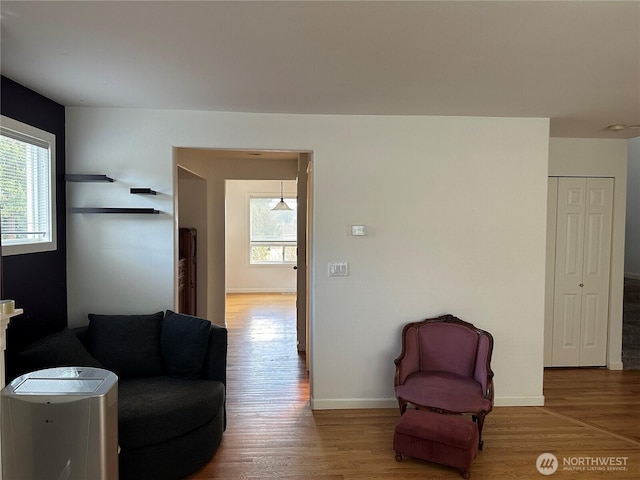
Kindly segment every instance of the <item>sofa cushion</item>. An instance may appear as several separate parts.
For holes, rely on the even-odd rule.
[[[114,372],[121,378],[126,378],[153,375],[162,375],[164,371],[160,347],[160,340],[163,312],[146,315],[105,315],[89,314],[89,334],[90,352],[108,369]]]
[[[120,445],[123,450],[129,450],[166,441],[192,431],[206,424],[222,412],[225,396],[224,385],[219,381],[181,379],[165,376],[128,379],[119,382],[118,424]]]
[[[168,375],[181,378],[198,379],[202,374],[204,360],[208,343],[209,333],[211,326],[210,322],[201,318],[177,313],[167,309],[163,323],[161,335],[161,348],[165,369]]]
[[[93,367],[104,368],[102,364],[90,354],[75,334],[68,329],[63,330],[47,336],[35,342],[20,352],[19,357],[25,371],[31,371],[53,367],[76,366]]]

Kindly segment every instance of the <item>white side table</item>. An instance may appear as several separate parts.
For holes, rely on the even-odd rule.
[[[0,314],[0,389],[5,386],[5,361],[6,339],[6,330],[12,317],[23,314],[23,309],[16,309],[10,314]],[[2,480],[2,455],[1,457],[2,447],[0,443],[0,480]]]

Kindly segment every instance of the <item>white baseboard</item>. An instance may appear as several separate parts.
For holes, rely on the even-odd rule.
[[[293,294],[297,293],[295,289],[289,289],[285,288],[281,289],[275,288],[227,288],[225,293],[272,293]]]
[[[310,398],[311,410],[320,410],[363,409],[386,408],[398,408],[398,403],[396,398],[382,398],[378,399],[364,398],[336,399],[318,399]],[[495,406],[544,406],[544,395],[538,396],[528,396],[496,397],[494,401]]]
[[[494,405],[497,406],[544,406],[544,395],[537,396],[499,396],[495,397],[494,401]]]
[[[310,398],[311,410],[327,410],[358,409],[391,408],[398,408],[398,404],[397,399],[393,398],[368,399],[366,398],[334,399],[318,399]]]
[[[640,280],[640,274],[638,273],[625,272],[624,276],[627,278],[636,280]]]
[[[607,369],[612,370],[623,370],[623,363],[620,361],[618,362],[609,363],[607,366]]]

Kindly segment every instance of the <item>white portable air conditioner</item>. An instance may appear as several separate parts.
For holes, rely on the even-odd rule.
[[[3,480],[112,480],[118,478],[117,377],[114,373],[102,369],[85,367],[61,367],[32,372],[16,378],[0,392],[0,416]]]

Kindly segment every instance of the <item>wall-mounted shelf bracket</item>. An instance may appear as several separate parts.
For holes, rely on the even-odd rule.
[[[83,213],[106,214],[159,214],[160,212],[152,208],[114,208],[92,207],[73,207],[71,210],[72,213]]]
[[[130,188],[130,194],[139,194],[156,195],[157,193],[156,191],[151,189],[152,188]]]
[[[114,182],[114,179],[102,174],[65,174],[65,181],[76,182]]]

